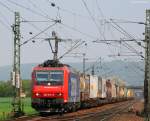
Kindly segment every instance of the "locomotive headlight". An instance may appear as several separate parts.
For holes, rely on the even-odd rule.
[[[37,96],[40,96],[40,94],[38,93],[34,94]]]
[[[59,92],[59,96],[62,96],[64,94],[60,93]]]
[[[64,102],[67,102],[67,100],[64,100]]]

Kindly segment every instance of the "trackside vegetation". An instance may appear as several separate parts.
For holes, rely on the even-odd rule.
[[[9,119],[11,117],[12,113],[11,114],[12,109],[12,105],[11,105],[13,93],[12,85],[10,81],[0,81],[0,121],[3,120]],[[31,97],[30,99],[31,93],[31,84],[30,82],[32,81],[28,80],[24,80],[22,81],[23,83],[23,90],[26,96],[27,97],[23,98],[24,110],[25,114],[28,115],[34,114],[37,113],[31,106]]]

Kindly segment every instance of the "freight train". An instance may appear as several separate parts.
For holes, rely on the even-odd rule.
[[[81,108],[87,108],[97,106],[105,103],[109,103],[119,101],[126,100],[133,97],[134,95],[132,90],[125,89],[125,85],[122,85],[118,82],[117,82],[110,78],[106,79],[99,77],[95,75],[89,75],[80,73],[68,65],[55,62],[53,60],[49,60],[38,66],[34,68],[33,67],[32,78],[32,107],[38,111],[41,112],[55,112],[74,111]]]

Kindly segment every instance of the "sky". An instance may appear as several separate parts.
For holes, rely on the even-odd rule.
[[[13,61],[13,33],[11,27],[14,23],[14,11],[19,11],[21,18],[21,24],[20,28],[21,32],[21,44],[34,36],[47,27],[55,23],[50,19],[57,20],[61,20],[61,23],[56,24],[45,32],[41,34],[34,39],[36,43],[29,42],[21,47],[21,63],[40,63],[48,59],[52,59],[53,56],[49,44],[43,39],[51,37],[52,31],[56,31],[59,38],[73,40],[59,43],[59,57],[69,50],[76,42],[80,40],[80,42],[85,41],[84,43],[64,57],[61,61],[64,62],[78,62],[82,61],[82,53],[86,53],[86,57],[90,61],[95,60],[100,57],[107,61],[116,60],[121,60],[140,61],[141,57],[137,56],[134,49],[138,52],[144,52],[143,48],[139,46],[134,42],[127,42],[127,45],[124,42],[122,43],[111,42],[110,44],[102,43],[95,43],[92,41],[101,40],[114,40],[125,39],[129,40],[133,38],[123,34],[114,28],[114,26],[118,28],[117,24],[126,31],[136,39],[144,39],[143,34],[145,30],[145,26],[135,22],[145,22],[145,10],[150,8],[150,0],[1,0],[0,3],[0,53],[0,66],[8,65],[12,65]],[[67,57],[73,55],[70,53],[80,53],[79,57]],[[126,56],[115,56],[119,54]],[[55,6],[52,6],[51,3],[55,3]],[[31,22],[23,22],[23,20],[29,21]],[[125,47],[129,45],[131,49]],[[34,22],[36,21],[42,21],[40,22]],[[144,45],[144,43],[141,44]]]

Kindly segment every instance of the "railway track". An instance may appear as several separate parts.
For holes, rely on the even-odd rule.
[[[110,104],[102,106],[95,108],[81,110],[76,112],[63,114],[64,115],[55,114],[48,116],[43,117],[41,116],[36,115],[38,116],[36,116],[34,115],[30,117],[26,116],[22,117],[19,118],[14,120],[15,121],[92,121],[90,120],[95,121],[109,121],[107,120],[114,116],[126,110],[131,106],[133,105],[135,101],[131,100],[133,101],[127,101],[118,103]]]
[[[135,101],[131,101],[133,102],[127,102],[123,104],[120,104],[109,109],[107,109],[103,111],[99,111],[91,112],[83,114],[79,114],[74,116],[65,116],[57,119],[57,121],[108,121],[108,119],[116,115],[117,114],[118,114],[126,110],[131,106],[133,105]]]
[[[124,105],[121,104],[117,106],[107,110],[100,112],[93,113],[88,115],[86,117],[82,117],[81,116],[80,121],[92,121],[90,120],[95,121],[108,121],[108,120],[116,115],[121,114],[123,112],[128,110],[130,106],[131,107],[134,103],[136,101],[132,101],[132,102],[129,103],[129,102],[122,104]]]

